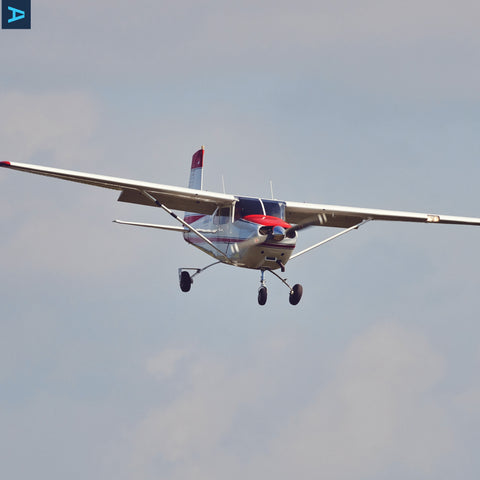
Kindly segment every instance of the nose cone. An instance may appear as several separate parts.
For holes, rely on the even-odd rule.
[[[285,228],[281,227],[283,226],[276,225],[278,226],[274,226],[272,232],[272,236],[275,241],[280,241],[284,239],[285,237]]]

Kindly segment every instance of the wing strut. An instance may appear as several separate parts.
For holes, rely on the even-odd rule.
[[[167,207],[161,203],[154,197],[145,190],[140,190],[140,194],[141,193],[158,207],[161,208],[173,217],[174,219],[178,221],[185,227],[195,234],[223,256],[225,258],[226,262],[230,264],[231,262],[224,252],[223,252],[217,247],[206,237],[201,233]]]
[[[145,223],[132,222],[128,221],[117,220],[113,220],[113,223],[121,224],[124,225],[139,226],[143,227],[160,229],[173,231],[180,232],[189,232],[188,228],[174,226],[160,225]]]
[[[370,220],[369,219],[365,220],[364,220],[358,224],[344,230],[308,248],[290,257],[289,261],[322,245],[343,235],[353,230],[357,229],[364,224]]]

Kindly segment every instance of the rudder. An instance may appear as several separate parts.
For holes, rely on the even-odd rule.
[[[203,187],[203,163],[205,147],[203,145],[201,149],[194,153],[192,157],[191,169],[188,187],[194,189],[201,190]],[[184,216],[184,220],[189,223],[195,222],[204,216],[194,212],[185,212]]]
[[[189,183],[188,187],[194,189],[201,190],[203,187],[203,163],[205,147],[202,145],[201,149],[194,153],[192,157],[191,169]]]

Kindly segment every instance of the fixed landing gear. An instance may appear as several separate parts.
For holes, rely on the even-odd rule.
[[[261,285],[258,291],[258,304],[262,306],[266,304],[267,298],[267,288],[265,282],[264,276],[265,272],[264,270],[261,270],[261,277],[260,281]]]
[[[180,268],[178,269],[180,288],[182,292],[188,292],[190,291],[193,280],[194,277],[210,267],[221,263],[219,260],[201,269],[197,268]],[[191,275],[187,270],[195,272]]]
[[[186,292],[190,291],[192,283],[193,283],[192,279],[190,275],[187,271],[181,271],[180,274],[180,287],[183,292]]]
[[[289,296],[289,301],[291,305],[297,305],[300,301],[303,294],[303,289],[302,285],[298,284],[295,284],[291,290]]]
[[[258,301],[259,305],[265,305],[267,300],[267,290],[266,286],[262,286],[259,288],[258,295]]]
[[[286,281],[286,279],[281,278],[278,274],[271,270],[267,270],[278,278],[288,287],[290,291],[289,296],[289,301],[291,305],[297,305],[300,301],[302,297],[303,293],[303,287],[299,284],[295,284],[292,288]],[[267,288],[265,282],[264,275],[266,270],[261,270],[261,285],[258,291],[258,303],[262,306],[266,304],[267,298]]]
[[[301,284],[296,284],[292,287],[288,284],[286,280],[280,276],[274,271],[267,269],[262,269],[261,274],[260,287],[258,291],[258,304],[262,306],[266,304],[268,293],[265,280],[265,272],[267,271],[278,278],[289,290],[289,303],[292,305],[297,305],[301,300],[303,292],[303,288]],[[194,277],[214,265],[222,262],[218,261],[207,266],[201,269],[197,268],[179,268],[178,271],[180,288],[182,292],[190,292]],[[189,273],[190,269],[193,273]]]

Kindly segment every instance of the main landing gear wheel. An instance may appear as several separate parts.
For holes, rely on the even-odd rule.
[[[259,289],[258,294],[258,304],[264,306],[267,300],[267,289],[265,286],[261,286]]]
[[[299,284],[295,284],[290,292],[289,299],[290,304],[293,305],[297,305],[300,301],[302,297],[303,291],[303,286]]]
[[[302,297],[303,292],[303,288],[301,284],[296,284],[292,287],[287,283],[286,279],[279,276],[276,272],[269,269],[262,270],[261,271],[261,279],[260,281],[261,285],[258,291],[258,301],[259,305],[265,305],[267,298],[267,290],[264,277],[265,271],[269,271],[273,275],[277,277],[289,290],[289,301],[291,305],[297,305],[300,301]]]
[[[190,275],[187,271],[182,271],[180,275],[180,287],[183,292],[187,292],[191,290],[192,279]]]

